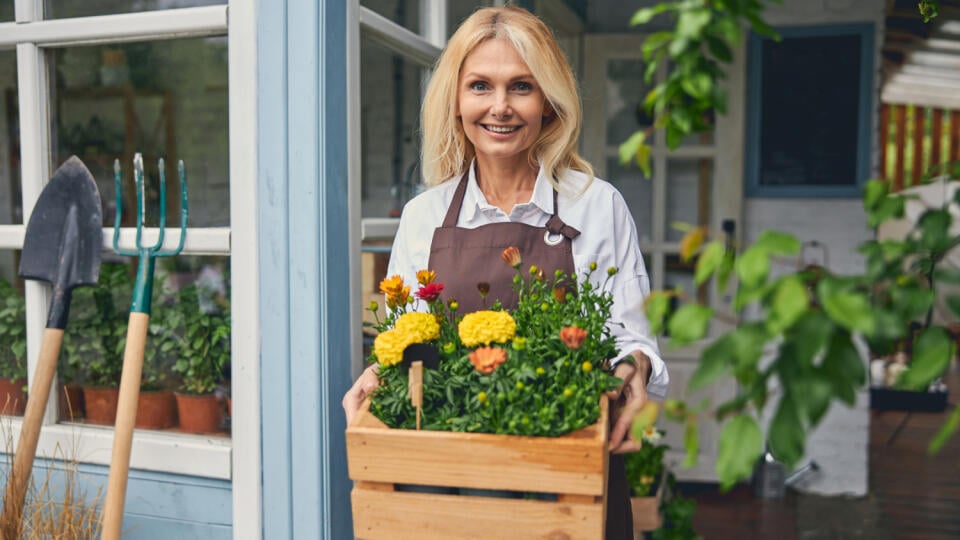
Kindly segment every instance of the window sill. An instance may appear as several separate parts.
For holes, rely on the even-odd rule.
[[[151,471],[227,480],[231,480],[232,439],[224,437],[135,430],[129,468]],[[55,424],[42,427],[36,456],[49,459],[68,460],[90,464],[109,465],[111,460],[113,437],[113,428],[106,426],[101,427],[76,424]],[[0,431],[9,437],[14,452],[19,438],[22,419],[18,417],[2,417]]]

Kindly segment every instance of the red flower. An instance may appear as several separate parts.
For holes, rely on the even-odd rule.
[[[417,298],[430,302],[435,301],[440,295],[444,288],[442,283],[433,282],[421,287],[416,293]]]
[[[588,332],[576,326],[568,326],[560,330],[560,337],[569,349],[577,349],[581,346],[587,335]]]

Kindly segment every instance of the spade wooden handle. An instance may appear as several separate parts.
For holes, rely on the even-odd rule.
[[[2,523],[2,538],[20,538],[20,526],[22,518],[24,501],[30,477],[44,415],[56,369],[64,333],[64,329],[46,328],[44,332],[37,366],[27,402],[16,452],[12,469],[8,480],[0,523]]]
[[[119,393],[108,485],[103,510],[102,540],[120,540],[132,443],[148,326],[150,315],[140,312],[130,312]]]

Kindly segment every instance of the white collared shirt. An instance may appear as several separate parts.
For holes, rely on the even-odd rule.
[[[560,178],[558,212],[562,222],[582,232],[571,244],[577,276],[583,276],[591,262],[596,262],[598,270],[592,274],[600,286],[606,278],[606,269],[612,267],[620,269],[606,285],[614,296],[609,328],[616,339],[621,358],[633,351],[640,350],[650,358],[652,368],[647,390],[652,397],[664,399],[669,381],[669,376],[643,310],[643,302],[650,289],[649,280],[639,248],[636,227],[628,207],[621,194],[610,184],[597,178],[590,182],[586,174],[568,169]],[[434,230],[441,226],[460,178],[453,178],[420,194],[405,205],[394,242],[387,275],[400,275],[406,284],[416,284],[416,271],[427,269]],[[540,227],[545,226],[553,211],[553,187],[540,169],[530,202],[515,205],[509,215],[487,202],[476,181],[472,165],[457,227],[472,228],[499,222],[518,222]]]

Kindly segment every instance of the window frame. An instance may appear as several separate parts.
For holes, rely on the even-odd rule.
[[[48,84],[49,48],[137,41],[151,41],[220,35],[228,38],[228,76],[230,216],[256,215],[256,5],[250,1],[230,1],[220,5],[61,19],[43,19],[43,1],[15,0],[15,22],[0,23],[0,49],[16,49],[24,224],[0,226],[0,249],[21,249],[29,216],[51,172],[51,90]],[[183,254],[230,257],[234,314],[231,331],[232,391],[236,399],[231,438],[161,432],[139,431],[133,441],[130,466],[139,469],[233,481],[235,530],[259,530],[260,496],[259,369],[258,365],[259,335],[256,292],[258,247],[255,221],[231,219],[231,227],[189,228]],[[113,428],[58,423],[56,400],[48,400],[37,455],[55,458],[70,448],[78,461],[91,464],[110,465]],[[32,381],[45,323],[49,296],[48,286],[32,281],[25,282],[28,374]],[[121,246],[133,248],[135,229],[121,229]],[[22,418],[7,417],[14,439],[18,441]],[[180,234],[171,230],[164,245],[174,247]],[[104,228],[104,249],[111,247],[112,228]],[[156,237],[156,228],[144,232],[145,238]]]
[[[765,39],[752,31],[748,37],[747,50],[747,73],[746,90],[748,107],[747,116],[744,170],[745,176],[745,198],[859,198],[863,183],[869,178],[871,169],[870,158],[874,94],[873,87],[875,44],[875,35],[873,22],[859,23],[779,27],[775,29],[782,38],[844,36],[859,36],[861,41],[858,93],[861,97],[857,110],[857,136],[856,177],[852,183],[843,185],[811,185],[801,184],[774,186],[765,186],[760,183],[760,151],[759,153],[762,97],[761,92],[763,45]]]

